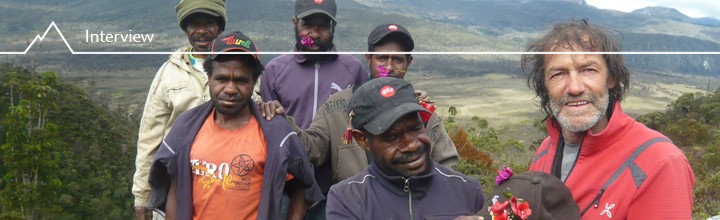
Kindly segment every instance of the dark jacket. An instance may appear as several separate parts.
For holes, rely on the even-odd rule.
[[[313,195],[306,197],[311,203],[319,202],[323,197],[314,179],[314,174],[312,166],[308,160],[304,147],[295,133],[290,128],[284,119],[280,118],[267,121],[261,117],[254,103],[250,102],[251,111],[256,117],[264,135],[267,145],[267,156],[259,206],[258,219],[278,219],[280,214],[280,199],[286,183],[286,172],[294,176],[293,182],[300,184],[307,188],[311,188],[306,195]],[[177,215],[179,219],[192,219],[192,175],[189,154],[196,135],[211,112],[213,108],[212,102],[207,102],[184,113],[179,117],[158,149],[152,164],[149,181],[152,189],[151,200],[151,206],[157,209],[164,210],[171,179],[176,180]]]
[[[481,209],[484,201],[482,188],[477,179],[466,176],[458,172],[432,162],[430,173],[420,176],[416,176],[406,179],[399,176],[387,176],[378,169],[374,163],[358,174],[332,186],[328,195],[327,208],[327,219],[453,219],[461,215],[473,215]]]

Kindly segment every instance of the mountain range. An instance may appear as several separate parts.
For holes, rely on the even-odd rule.
[[[385,23],[401,23],[409,29],[416,41],[416,51],[431,52],[437,51],[510,52],[523,51],[525,45],[550,29],[554,23],[586,18],[616,33],[625,51],[656,52],[705,52],[720,51],[720,22],[710,18],[690,18],[674,9],[658,7],[640,9],[630,13],[595,8],[582,0],[338,0],[338,23],[335,41],[341,51],[365,51],[367,35],[374,26]],[[4,18],[0,23],[0,49],[6,51],[22,51],[36,34],[41,34],[51,21],[55,21],[75,51],[171,51],[188,41],[177,25],[174,8],[176,1],[158,0],[132,0],[124,1],[102,0],[71,0],[63,1],[41,0],[27,0],[20,2],[0,2],[0,12]],[[263,51],[290,51],[294,41],[291,20],[294,10],[294,0],[265,0],[261,1],[228,1],[229,24],[227,30],[241,30],[253,38]],[[110,58],[99,55],[82,55],[68,56],[67,50],[57,34],[51,33],[45,41],[37,55],[40,64],[80,71],[109,71],[131,68],[156,68],[166,59],[167,55],[114,55]],[[416,57],[415,68],[425,72],[452,76],[473,75],[494,72],[515,74],[519,72],[519,55],[423,55]],[[720,65],[720,55],[628,55],[628,64],[636,71],[705,75],[718,75],[712,70]],[[111,32],[156,33],[157,37],[152,44],[102,44],[85,42],[85,30]],[[30,56],[8,56],[8,61],[27,62]],[[275,55],[267,55],[262,58],[266,62]]]
[[[678,9],[659,6],[652,7],[647,7],[635,10],[630,13],[648,16],[657,18],[673,20],[682,22],[715,27],[720,27],[720,21],[712,17],[692,18],[676,10]]]

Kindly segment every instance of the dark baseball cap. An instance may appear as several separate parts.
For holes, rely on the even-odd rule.
[[[211,53],[207,58],[214,59],[219,55],[218,52],[242,51],[249,52],[258,52],[257,48],[253,41],[248,37],[239,31],[233,31],[229,32],[226,32],[220,35],[212,42]],[[260,62],[259,54],[251,54],[254,59],[258,62]]]
[[[411,84],[401,79],[390,77],[372,79],[355,90],[349,103],[349,110],[353,116],[351,119],[351,124],[353,128],[358,129],[362,128],[375,135],[382,134],[401,117],[412,112],[429,112],[419,104],[415,91]]]
[[[397,38],[403,46],[405,50],[410,51],[414,50],[414,42],[408,30],[404,27],[398,24],[385,24],[378,26],[372,31],[368,37],[368,46],[370,47],[378,43],[387,38],[392,37]]]
[[[301,19],[312,14],[319,13],[324,14],[328,16],[334,21],[336,21],[335,15],[336,17],[337,6],[335,0],[296,0],[295,10],[295,14],[297,19]]]
[[[497,201],[501,203],[511,200],[503,196],[504,192],[508,192],[517,198],[529,203],[529,206],[533,213],[527,218],[531,220],[538,219],[580,219],[579,208],[574,199],[570,191],[561,180],[556,177],[546,173],[540,172],[528,172],[515,175],[498,185],[488,197],[484,204],[484,206],[478,214],[482,216],[486,219],[490,219],[488,208],[493,205],[492,199],[497,196]]]

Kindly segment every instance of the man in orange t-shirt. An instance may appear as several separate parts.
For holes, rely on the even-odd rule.
[[[314,173],[300,140],[283,119],[267,121],[257,119],[261,115],[251,98],[253,88],[263,68],[258,54],[236,54],[219,56],[218,52],[240,51],[245,52],[257,52],[255,44],[241,32],[231,32],[220,36],[213,42],[211,54],[203,65],[208,74],[211,101],[187,111],[180,116],[164,140],[155,157],[151,168],[152,206],[166,213],[168,219],[278,219],[280,215],[280,199],[283,191],[300,192],[304,189],[309,189],[308,202],[319,202],[323,197],[314,180]],[[304,215],[305,207],[290,205],[287,218],[299,218]]]

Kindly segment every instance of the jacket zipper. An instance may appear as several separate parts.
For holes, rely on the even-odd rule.
[[[320,66],[319,62],[316,61],[314,66],[315,68],[315,72],[314,97],[314,101],[312,118],[314,119],[316,112],[318,108],[318,100],[319,74],[319,70]]]
[[[408,193],[408,199],[409,211],[409,215],[411,220],[415,218],[413,218],[412,199],[412,193],[409,186],[409,178],[407,178],[407,179],[403,177],[404,181],[405,179],[405,184],[403,190]]]
[[[599,202],[605,190],[603,187],[598,193],[591,203],[581,212],[581,216],[583,216],[590,208],[591,207],[598,208],[599,204]]]

